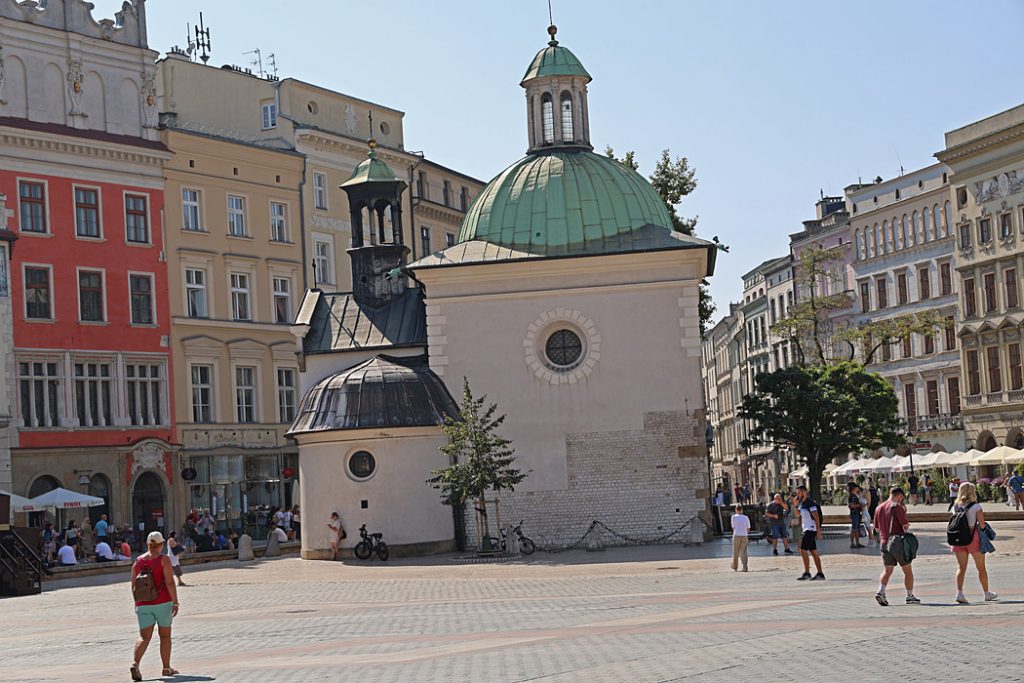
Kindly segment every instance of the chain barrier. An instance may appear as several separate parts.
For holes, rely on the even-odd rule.
[[[651,539],[636,539],[615,531],[599,520],[594,520],[579,540],[565,547],[554,548],[538,546],[538,550],[551,554],[555,554],[581,548],[585,548],[587,539],[595,529],[600,528],[614,537],[623,541],[625,545],[654,545],[668,540],[683,531],[691,529],[694,522],[698,522],[704,529],[709,529],[708,525],[699,515],[695,515],[674,530],[659,537]]]

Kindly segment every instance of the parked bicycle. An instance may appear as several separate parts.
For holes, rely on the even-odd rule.
[[[524,523],[522,519],[519,523],[511,528],[512,533],[518,538],[518,543],[521,554],[530,555],[534,553],[536,549],[535,543],[528,537],[523,534],[522,527]],[[501,538],[491,537],[491,544],[492,548],[500,548],[503,552],[507,550],[508,529],[503,528],[500,530]]]
[[[387,544],[381,540],[383,535],[382,533],[368,533],[364,524],[360,527],[359,532],[361,539],[356,545],[354,549],[354,553],[356,557],[363,560],[371,559],[375,553],[381,561],[387,561],[389,557],[389,550]]]

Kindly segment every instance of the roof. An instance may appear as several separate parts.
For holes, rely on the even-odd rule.
[[[568,49],[560,46],[554,38],[553,27],[548,29],[552,36],[547,46],[536,54],[523,77],[521,85],[535,78],[547,76],[571,76],[584,77],[588,83],[593,80],[578,58]]]
[[[377,158],[375,149],[376,143],[372,140],[368,158],[356,166],[351,177],[339,186],[343,188],[359,184],[376,182],[399,183],[405,186],[404,180],[397,176],[387,163]]]
[[[351,293],[326,293],[319,290],[309,290],[300,306],[295,324],[309,325],[309,330],[303,340],[303,352],[307,354],[338,352],[355,350],[426,346],[426,317],[420,288],[410,288],[401,296],[389,304],[375,308],[358,304]]]
[[[86,129],[78,129],[61,124],[39,122],[21,118],[9,117],[0,117],[0,126],[8,127],[66,136],[145,148],[162,152],[170,151],[161,141],[148,140],[141,137],[109,133],[105,131]]]
[[[298,415],[288,433],[291,437],[299,434],[324,431],[432,426],[443,424],[446,418],[457,418],[458,408],[441,379],[430,370],[426,355],[410,357],[378,356],[323,379],[311,388],[303,398]]]

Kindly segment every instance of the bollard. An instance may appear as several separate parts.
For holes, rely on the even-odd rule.
[[[241,561],[247,561],[254,560],[255,558],[251,536],[244,532],[238,539],[238,559]]]

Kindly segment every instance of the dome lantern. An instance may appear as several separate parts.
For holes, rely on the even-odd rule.
[[[528,111],[528,133],[529,143],[528,154],[548,149],[576,148],[590,150],[589,115],[587,100],[587,85],[592,79],[577,57],[555,39],[557,28],[552,24],[548,29],[550,39],[547,46],[536,54],[520,84],[525,89]]]

